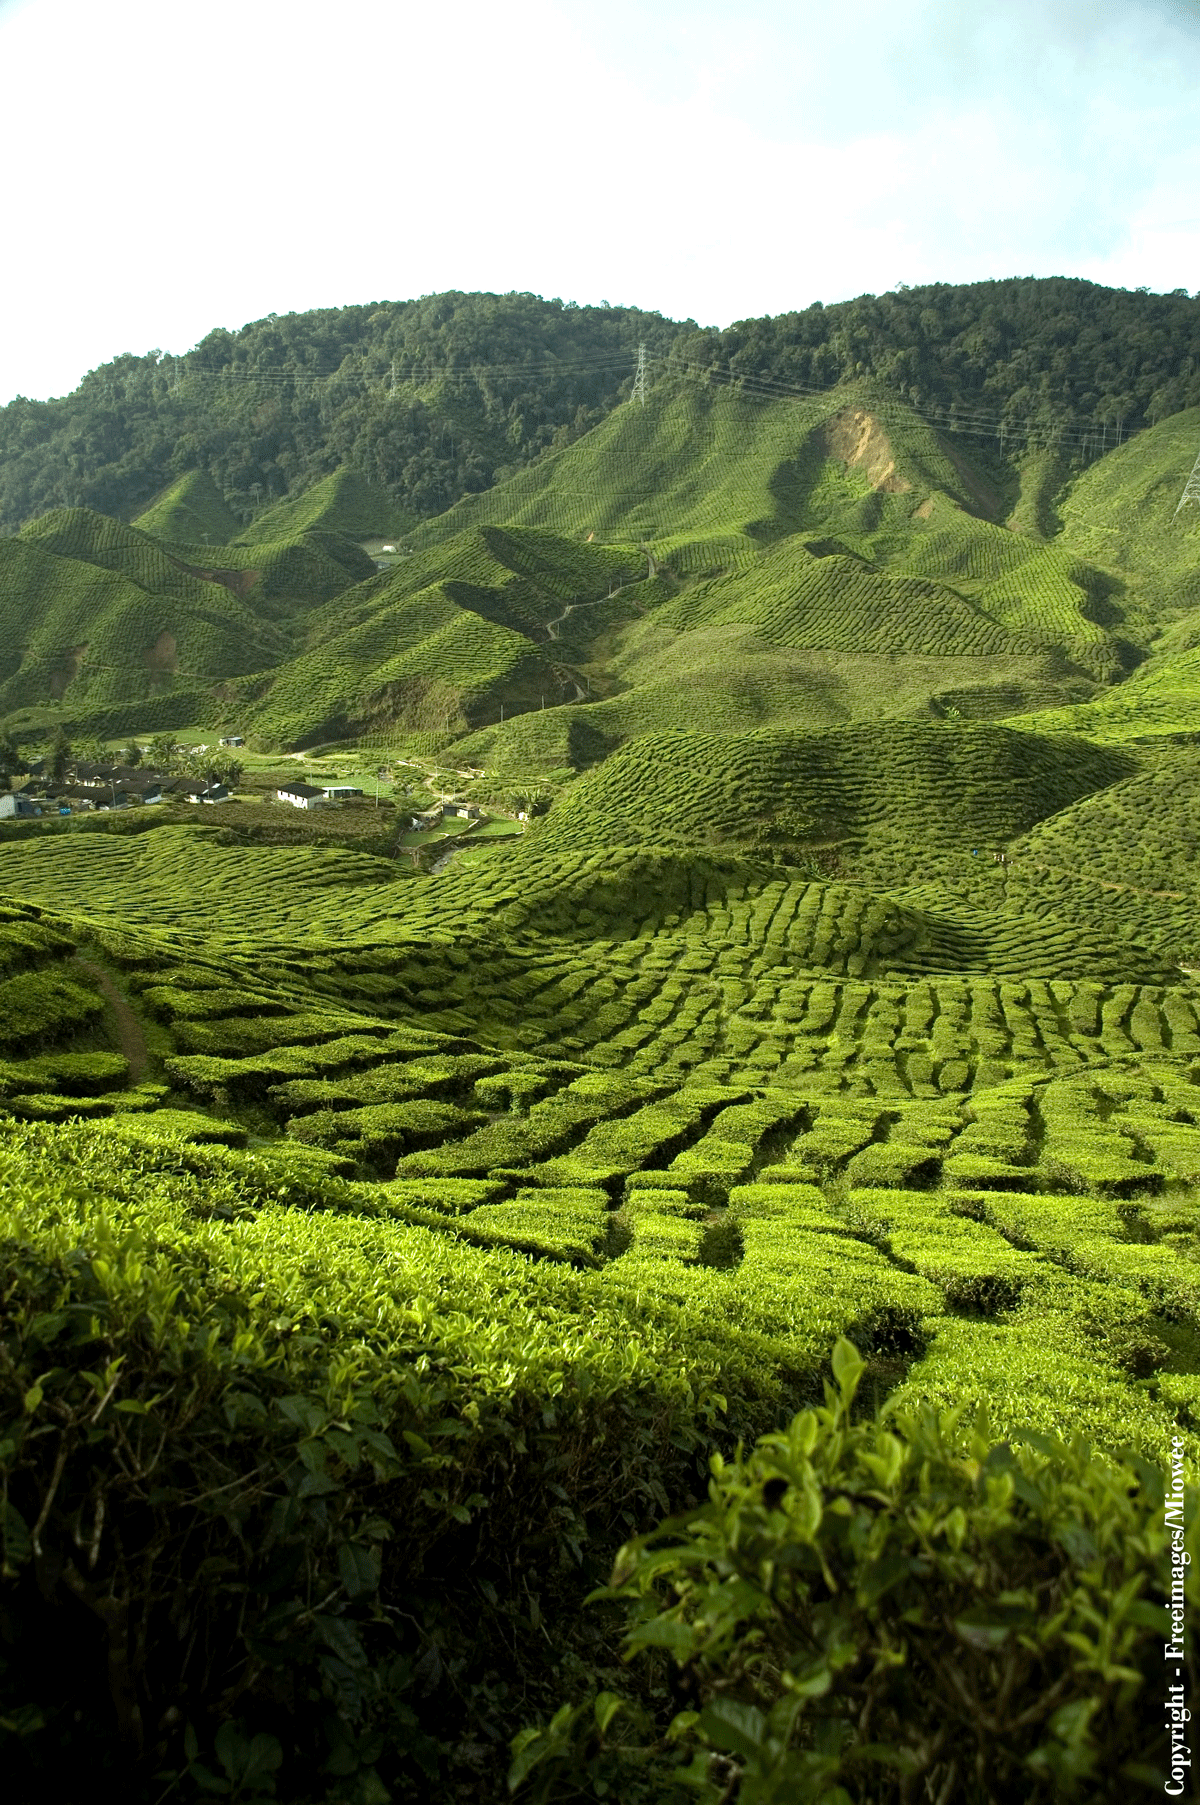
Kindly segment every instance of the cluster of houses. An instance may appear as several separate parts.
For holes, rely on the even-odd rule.
[[[32,766],[25,788],[0,793],[0,818],[29,818],[107,810],[168,802],[215,804],[230,800],[230,791],[223,782],[165,774],[142,768],[78,761],[68,764],[60,780],[52,778],[49,759]],[[278,801],[303,810],[365,798],[363,788],[346,784],[318,786],[295,780],[278,786],[275,793]],[[450,800],[410,814],[411,826],[414,831],[430,830],[450,821],[463,821],[469,826],[486,819],[485,811],[475,803]],[[222,747],[242,744],[240,735],[221,740]]]
[[[60,781],[50,777],[45,760],[34,766],[23,790],[0,793],[0,818],[29,818],[54,814],[63,815],[177,801],[211,805],[229,800],[230,792],[225,784],[188,777],[174,777],[134,767],[101,765],[79,762],[68,766]]]
[[[298,780],[279,786],[276,791],[277,800],[308,811],[332,803],[363,798],[363,789],[348,785],[314,786]],[[460,819],[472,824],[486,818],[484,810],[474,803],[449,801],[438,803],[425,810],[411,814],[411,826],[414,831],[434,829],[444,821]]]
[[[361,799],[364,794],[362,788],[346,785],[318,787],[297,781],[284,784],[276,789],[277,800],[301,809],[310,809],[332,803]]]

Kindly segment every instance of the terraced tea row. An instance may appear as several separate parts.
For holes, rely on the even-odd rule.
[[[587,772],[530,838],[530,848],[566,854],[596,845],[702,846],[774,837],[795,844],[885,837],[890,843],[993,848],[1084,795],[1131,774],[1133,761],[1080,740],[1056,741],[982,724],[943,726],[896,722],[885,739],[863,726],[825,734],[800,734],[771,729],[729,740],[703,734],[649,735],[619,749],[597,772]]]
[[[750,571],[741,571],[694,588],[659,611],[657,624],[679,631],[733,624],[750,624],[767,642],[787,648],[853,652],[905,652],[983,656],[1029,652],[1031,644],[1015,637],[994,617],[936,584],[880,574],[847,556],[814,557],[802,543],[791,538],[761,558]]]

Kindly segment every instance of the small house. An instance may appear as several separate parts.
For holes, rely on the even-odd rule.
[[[189,780],[179,784],[173,792],[176,799],[196,804],[215,804],[229,800],[230,792],[224,784]]]
[[[292,782],[279,787],[276,792],[278,800],[290,804],[294,807],[304,809],[312,809],[324,803],[326,798],[322,790],[302,782]]]
[[[484,810],[476,804],[464,802],[449,802],[444,805],[443,812],[447,818],[453,818],[464,819],[470,822],[478,821],[484,819]]]
[[[223,748],[242,748],[245,744],[244,736],[240,735],[222,736],[219,741],[219,745]]]
[[[4,792],[0,794],[0,819],[29,818],[41,815],[43,811],[40,804],[20,793]]]
[[[324,799],[331,802],[338,802],[352,799],[363,798],[364,792],[362,788],[346,785],[324,787],[322,792]]]

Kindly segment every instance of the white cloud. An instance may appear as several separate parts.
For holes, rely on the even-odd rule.
[[[359,0],[334,12],[301,0],[214,0],[202,11],[160,7],[156,0],[0,0],[0,153],[7,171],[6,234],[17,279],[0,291],[0,394],[66,392],[86,368],[126,349],[185,348],[211,327],[290,310],[460,288],[524,289],[586,301],[608,296],[715,323],[896,284],[1014,274],[1074,273],[1133,286],[1200,288],[1200,228],[1190,224],[1200,168],[1200,8],[1191,0],[1041,0],[975,10],[956,0],[860,0],[854,10],[802,0],[611,1],[603,10],[571,0],[518,0],[508,10],[466,0],[450,14],[392,0]]]

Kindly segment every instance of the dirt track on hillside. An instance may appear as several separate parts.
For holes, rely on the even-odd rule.
[[[76,961],[95,981],[113,1010],[116,1020],[120,1050],[129,1063],[129,1084],[136,1085],[140,1082],[148,1060],[148,1048],[141,1025],[126,998],[119,992],[106,972],[98,965],[80,955],[76,955]]]

